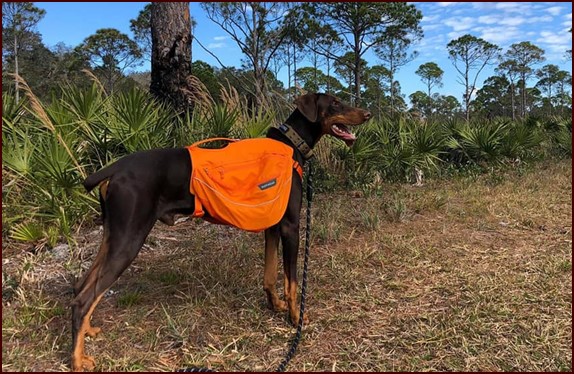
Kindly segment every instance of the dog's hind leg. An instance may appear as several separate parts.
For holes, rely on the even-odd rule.
[[[289,314],[292,322],[296,327],[299,322],[299,309],[297,301],[297,290],[298,286],[297,277],[297,259],[299,244],[299,226],[298,222],[291,222],[287,221],[281,223],[281,238],[283,246],[283,256],[284,274],[285,298],[289,310]],[[304,324],[308,323],[307,312],[304,317]]]
[[[85,355],[84,348],[85,335],[95,335],[100,330],[90,326],[90,318],[97,304],[105,292],[119,277],[135,258],[154,224],[156,219],[153,205],[149,199],[138,199],[136,194],[126,188],[119,187],[109,192],[105,202],[107,214],[104,224],[104,237],[99,251],[87,274],[78,285],[76,289],[77,295],[72,304],[72,370],[81,372],[84,368],[92,370],[95,366],[94,358]]]
[[[276,291],[277,273],[277,261],[278,249],[280,237],[279,226],[277,225],[265,230],[265,256],[264,279],[263,281],[264,285],[264,289],[267,295],[269,307],[276,311],[287,311],[286,302],[280,299]]]

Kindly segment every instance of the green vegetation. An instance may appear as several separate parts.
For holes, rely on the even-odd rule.
[[[17,103],[10,93],[3,93],[2,153],[3,157],[3,235],[41,245],[54,246],[61,237],[73,242],[73,232],[98,211],[97,194],[87,195],[80,184],[87,175],[129,153],[152,148],[185,146],[201,139],[217,136],[242,138],[263,136],[279,115],[289,112],[289,107],[278,104],[273,108],[250,112],[235,91],[222,91],[221,96],[226,98],[226,104],[214,104],[209,92],[204,91],[193,112],[178,117],[164,104],[159,103],[147,93],[137,88],[124,92],[106,93],[96,81],[88,88],[84,89],[67,86],[48,103],[40,101],[22,81],[27,98]],[[421,122],[406,115],[374,119],[357,130],[358,141],[350,148],[331,138],[324,139],[318,151],[317,190],[331,190],[336,186],[376,192],[376,180],[413,182],[417,171],[425,176],[444,175],[446,170],[474,167],[484,170],[515,165],[545,158],[571,156],[572,118],[550,117],[542,119],[475,121],[467,122],[459,120]],[[205,88],[198,84],[197,91]]]

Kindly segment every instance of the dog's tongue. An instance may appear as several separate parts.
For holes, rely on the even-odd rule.
[[[352,146],[356,139],[355,135],[348,130],[345,126],[334,125],[332,128],[334,133],[341,139],[345,142],[348,147]]]

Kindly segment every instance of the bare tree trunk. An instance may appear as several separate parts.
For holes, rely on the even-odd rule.
[[[177,111],[186,111],[193,103],[194,88],[189,85],[187,79],[191,72],[191,22],[188,2],[153,2],[151,9],[152,51],[151,78],[150,92],[159,99],[171,103]]]
[[[469,122],[470,118],[470,110],[469,105],[472,92],[471,92],[469,87],[468,70],[468,64],[466,65],[467,67],[465,73],[465,117],[467,122]]]
[[[511,98],[512,116],[512,120],[514,121],[516,120],[515,111],[515,99],[514,95],[515,91],[514,82],[512,82],[511,85]]]
[[[361,102],[361,92],[360,87],[361,83],[360,74],[361,70],[360,63],[361,57],[358,50],[355,51],[354,72],[354,80],[355,88],[354,86],[355,92],[354,91],[355,95],[354,103],[355,107],[359,107],[359,106]]]
[[[17,105],[19,101],[19,84],[18,77],[19,73],[18,52],[17,34],[15,30],[14,31],[14,53],[15,73],[16,74],[15,81],[15,99]]]

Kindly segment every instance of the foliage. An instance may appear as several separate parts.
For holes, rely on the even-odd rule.
[[[475,89],[477,80],[480,73],[486,65],[491,64],[498,56],[500,49],[499,47],[480,38],[467,34],[447,43],[448,55],[460,76],[459,81],[465,87],[464,96],[466,116],[468,122],[470,118],[470,106],[471,96]],[[472,70],[476,71],[474,77],[470,76]]]
[[[318,24],[314,31],[324,35],[329,35],[333,43],[318,43],[313,47],[313,51],[342,63],[342,58],[347,52],[352,54],[353,66],[348,66],[352,71],[354,80],[353,85],[354,89],[352,93],[357,105],[361,102],[361,78],[363,71],[360,61],[367,51],[380,44],[382,40],[392,41],[397,40],[398,36],[404,36],[408,34],[415,36],[422,35],[422,29],[418,26],[423,14],[413,5],[405,3],[395,2],[384,3],[368,2],[363,3],[357,2],[325,3],[318,2],[302,4],[300,11],[306,18],[315,18]],[[339,44],[344,50],[342,54],[336,54],[332,44]]]
[[[88,37],[76,48],[76,52],[86,58],[92,65],[96,72],[100,72],[104,81],[104,85],[109,92],[113,91],[115,83],[121,78],[126,69],[137,66],[141,63],[142,52],[136,43],[127,36],[116,29],[110,28],[98,29],[95,34]]]
[[[140,89],[134,88],[128,91],[109,94],[96,81],[88,88],[64,85],[58,97],[48,103],[42,102],[25,86],[27,98],[17,103],[11,93],[3,93],[2,155],[3,159],[3,225],[5,234],[40,245],[54,245],[59,237],[71,241],[74,230],[97,210],[97,193],[87,195],[80,184],[85,176],[126,154],[149,148],[182,146],[209,137],[259,137],[291,108],[280,104],[273,108],[261,108],[256,111],[249,110],[235,90],[222,90],[220,94],[226,103],[194,107],[194,111],[181,116]],[[321,159],[316,178],[318,190],[330,190],[349,185],[368,190],[377,188],[380,180],[399,181],[413,181],[414,171],[422,171],[426,177],[451,165],[475,164],[480,166],[510,164],[552,155],[571,157],[571,119],[558,117],[520,121],[499,120],[478,122],[428,120],[424,122],[404,115],[374,119],[358,128],[356,143],[350,148],[333,138],[324,139],[317,153]]]
[[[286,35],[286,25],[278,23],[287,9],[286,3],[274,2],[248,3],[244,2],[227,2],[221,3],[205,2],[201,5],[206,12],[208,18],[220,26],[240,48],[246,58],[246,66],[253,70],[253,75],[255,86],[255,100],[258,105],[265,104],[264,99],[267,92],[266,80],[270,63]]]
[[[428,92],[428,96],[431,97],[431,90],[433,86],[442,87],[443,85],[442,80],[444,72],[436,63],[432,62],[428,62],[424,64],[421,64],[415,73],[420,76],[422,81],[427,86]]]

